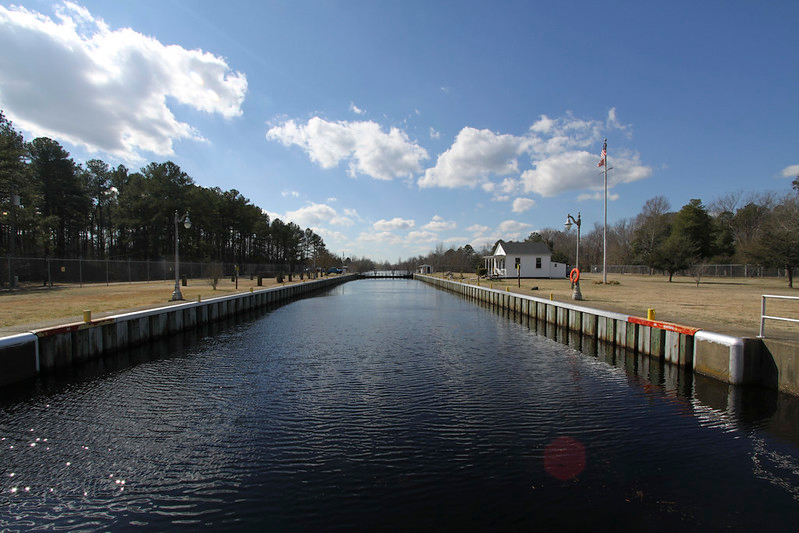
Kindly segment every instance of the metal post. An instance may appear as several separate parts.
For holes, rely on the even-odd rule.
[[[607,209],[607,195],[608,184],[607,177],[608,166],[607,148],[607,138],[604,141],[604,154],[605,159],[604,164],[604,215],[603,238],[603,284],[607,284]],[[579,226],[578,231],[579,233]]]
[[[759,333],[758,338],[764,338],[764,330],[766,310],[766,297],[767,296],[763,295],[761,305],[761,317]]]
[[[9,288],[10,289],[16,289],[16,281],[13,268],[13,258],[15,251],[16,231],[16,209],[20,204],[20,198],[15,194],[15,190],[12,185],[11,195],[10,216],[10,221],[11,229],[9,242],[8,255]]]
[[[175,246],[175,284],[171,300],[172,301],[184,300],[179,285],[179,233],[178,228],[179,218],[178,211],[175,211],[174,218]]]
[[[187,212],[181,217],[176,209],[174,216],[175,246],[175,287],[170,301],[184,300],[180,290],[179,267],[179,231],[178,226],[179,222],[183,222],[186,229],[191,228],[191,221]]]
[[[581,215],[579,211],[576,223],[577,227],[577,235],[576,258],[576,267],[579,274],[579,253],[581,234]],[[575,284],[575,285],[572,297],[575,300],[582,300],[582,296],[579,284],[579,277]]]
[[[581,215],[579,211],[576,219],[569,214],[567,216],[567,220],[565,226],[568,231],[571,227],[572,223],[576,224],[577,228],[577,240],[575,270],[578,272],[577,281],[572,283],[573,292],[572,299],[577,300],[582,300],[582,296],[579,285],[579,252],[581,233]]]

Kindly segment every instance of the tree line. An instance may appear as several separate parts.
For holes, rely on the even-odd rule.
[[[620,220],[607,228],[607,264],[612,265],[645,265],[650,271],[667,273],[670,281],[677,272],[689,271],[698,279],[707,264],[749,264],[786,269],[789,286],[793,288],[793,273],[799,266],[799,176],[792,183],[793,191],[781,196],[773,192],[748,194],[734,193],[723,195],[707,206],[699,199],[692,199],[675,212],[665,196],[656,196],[646,201],[637,217]],[[411,269],[420,264],[430,264],[437,268],[463,272],[474,272],[483,265],[483,256],[492,254],[496,244],[478,251],[470,245],[446,249],[441,243],[429,254],[399,262],[403,267]],[[550,247],[553,261],[576,265],[576,231],[556,228],[545,228],[528,236],[524,241],[543,241]],[[584,270],[602,269],[605,233],[601,224],[596,222],[593,228],[582,232],[580,246],[580,263]]]
[[[192,226],[187,229],[180,225],[181,260],[248,264],[315,265],[323,267],[342,264],[328,251],[322,238],[311,230],[270,216],[235,189],[224,191],[217,187],[208,188],[197,185],[190,176],[171,161],[150,163],[136,172],[121,165],[113,167],[97,158],[80,165],[74,162],[67,151],[53,139],[41,137],[26,142],[0,110],[0,199],[2,210],[0,221],[0,247],[5,254],[28,257],[40,257],[156,260],[173,257],[175,244],[175,216],[189,213]]]

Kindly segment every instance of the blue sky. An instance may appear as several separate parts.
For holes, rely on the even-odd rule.
[[[498,239],[522,239],[541,227],[561,227],[568,213],[582,212],[584,231],[603,221],[603,179],[597,164],[605,137],[610,161],[608,222],[635,216],[649,197],[665,195],[675,210],[696,197],[708,204],[728,193],[787,192],[799,169],[799,1],[620,2],[322,1],[261,2],[164,0],[157,2],[99,0],[59,3],[40,1],[0,2],[0,107],[27,139],[43,135],[59,140],[79,163],[95,157],[136,170],[151,161],[173,160],[201,186],[237,190],[271,215],[315,230],[333,253],[391,261],[431,252],[437,245],[481,247]]]

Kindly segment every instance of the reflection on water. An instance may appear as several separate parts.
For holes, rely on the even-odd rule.
[[[613,530],[637,528],[648,531],[763,528],[790,530],[799,518],[799,446],[796,399],[768,391],[734,388],[695,376],[636,354],[611,348],[505,312],[491,310],[411,280],[365,280],[338,286],[322,297],[307,298],[193,335],[157,343],[36,384],[34,392],[12,392],[0,404],[0,528],[105,530],[213,528],[239,530],[266,527],[282,530],[335,529],[510,529]]]

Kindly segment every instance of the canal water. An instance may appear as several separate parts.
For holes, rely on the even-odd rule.
[[[277,530],[480,530],[639,531],[794,530],[799,522],[799,405],[794,398],[765,391],[746,392],[664,368],[644,358],[578,342],[583,352],[546,336],[546,329],[412,280],[366,280],[347,283],[318,296],[299,300],[196,335],[153,344],[71,372],[67,377],[39,381],[25,391],[6,391],[0,403],[0,530]]]

